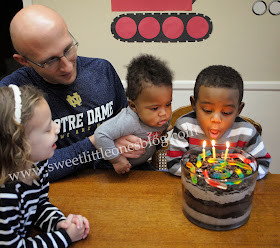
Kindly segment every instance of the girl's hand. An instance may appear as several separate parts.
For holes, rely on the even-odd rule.
[[[65,229],[70,238],[72,242],[75,242],[81,240],[84,236],[85,229],[84,226],[82,228],[78,228],[76,224],[72,223],[71,223],[69,227],[66,229]]]
[[[72,223],[75,224],[76,224],[77,228],[84,228],[84,236],[83,234],[82,239],[85,239],[89,233],[90,228],[89,223],[89,221],[84,217],[80,215],[74,215],[73,220],[72,218]]]
[[[88,234],[90,229],[89,225],[89,221],[84,217],[80,215],[69,214],[66,220],[61,221],[58,223],[57,224],[57,229],[61,228],[65,229],[68,234],[73,242],[75,242],[72,240],[75,239],[79,238],[78,240],[86,238]],[[79,235],[80,231],[78,230],[83,230],[81,238]],[[75,225],[76,227],[76,231],[75,228],[71,225]],[[70,235],[74,236],[72,237],[74,238],[72,239]],[[69,234],[68,232],[69,230]]]
[[[56,230],[59,230],[60,228],[67,229],[71,224],[72,220],[74,216],[73,214],[69,214],[66,219],[67,220],[63,220],[57,223],[56,228]]]
[[[83,224],[85,228],[83,237],[81,238],[84,239],[88,236],[90,228],[89,223],[89,222],[84,216],[83,219]]]

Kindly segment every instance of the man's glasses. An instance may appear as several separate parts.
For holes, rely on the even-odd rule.
[[[61,59],[62,57],[66,57],[69,61],[74,55],[75,57],[79,43],[76,40],[72,35],[69,31],[69,33],[73,39],[73,43],[75,43],[68,49],[64,52],[62,56],[58,57],[53,57],[49,59],[45,62],[41,64],[33,61],[25,56],[22,55],[25,59],[38,66],[42,68],[49,69],[53,69],[58,67]]]

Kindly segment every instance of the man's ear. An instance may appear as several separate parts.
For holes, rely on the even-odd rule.
[[[136,113],[137,113],[136,105],[135,104],[132,100],[128,99],[128,104],[131,109]]]
[[[239,107],[238,114],[239,115],[244,107],[245,105],[245,103],[243,102],[241,102]]]
[[[14,60],[15,60],[19,63],[24,66],[26,66],[30,67],[29,63],[28,62],[24,57],[19,54],[14,54],[13,56]]]
[[[195,96],[190,96],[190,100],[193,111],[195,111],[195,102],[196,104],[194,97]]]

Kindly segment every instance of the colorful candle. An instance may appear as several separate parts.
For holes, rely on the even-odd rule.
[[[226,160],[228,155],[228,152],[230,144],[227,140],[226,144],[226,148],[224,158],[224,160]]]
[[[212,139],[212,152],[214,160],[216,157],[215,142],[214,139],[213,141]]]
[[[202,151],[203,161],[205,161],[206,157],[205,146],[206,148],[206,142],[204,139],[203,143],[203,147]]]

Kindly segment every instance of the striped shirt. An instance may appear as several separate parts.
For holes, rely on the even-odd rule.
[[[167,151],[167,166],[170,173],[180,177],[181,173],[181,167],[180,160],[183,154],[190,149],[198,146],[202,146],[203,140],[209,140],[197,122],[195,111],[181,117],[176,121],[170,141],[169,147]],[[219,140],[216,140],[216,144],[224,144],[229,141],[231,147],[235,147],[243,150],[254,156],[259,165],[258,172],[258,179],[262,178],[269,172],[269,165],[271,161],[271,157],[265,148],[261,137],[253,125],[240,117],[237,117],[231,128],[227,130]]]
[[[37,180],[33,180],[32,185],[28,185],[20,181],[14,181],[4,184],[0,187],[0,247],[46,247],[50,248],[55,247],[67,247],[72,243],[70,238],[64,229],[56,230],[56,224],[60,221],[66,219],[61,211],[50,203],[48,195],[49,187],[47,161],[38,163],[38,172],[36,173],[41,177]],[[44,233],[43,233],[34,237],[25,237],[31,226],[39,227]],[[15,179],[16,174],[13,174]]]

